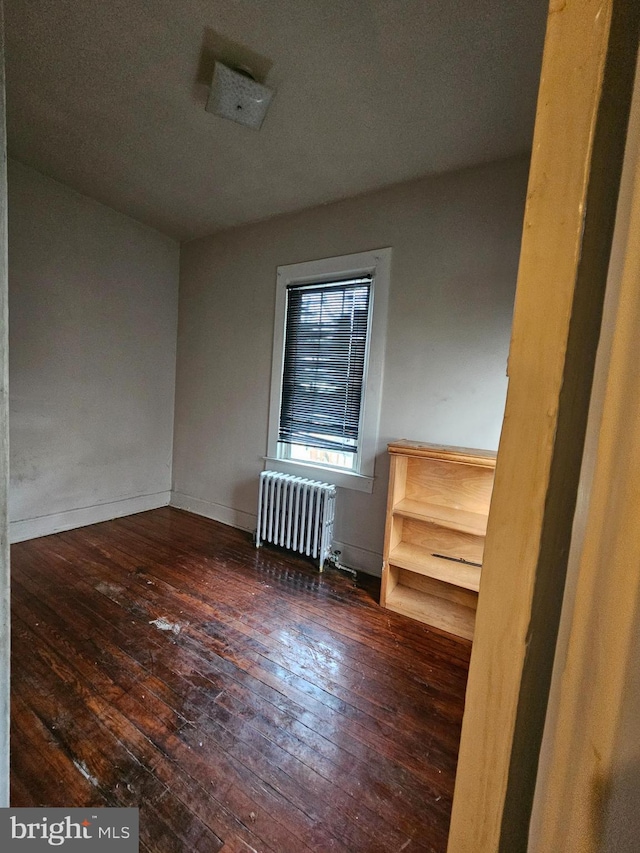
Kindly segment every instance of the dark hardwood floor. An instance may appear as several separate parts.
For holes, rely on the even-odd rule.
[[[375,578],[360,582],[331,569],[321,576],[305,561],[266,547],[255,551],[248,534],[178,510],[165,508],[12,546],[13,669],[12,740],[12,806],[140,806],[141,851],[267,852],[445,851],[470,649],[470,644],[378,607]]]

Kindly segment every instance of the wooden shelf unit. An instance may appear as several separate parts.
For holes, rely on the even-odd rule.
[[[472,640],[488,515],[493,483],[496,456],[495,452],[443,446],[403,440],[388,445],[391,463],[381,595],[381,605],[459,636]]]

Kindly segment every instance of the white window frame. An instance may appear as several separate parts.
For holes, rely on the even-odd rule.
[[[373,489],[375,462],[381,406],[390,280],[391,247],[371,251],[277,267],[276,299],[267,451],[266,462],[269,469],[330,483],[340,487],[371,493]],[[370,297],[370,320],[363,386],[364,390],[360,421],[359,451],[357,461],[357,471],[342,469],[294,460],[278,458],[278,445],[280,410],[284,361],[287,291],[288,285],[337,281],[371,274],[372,278]]]

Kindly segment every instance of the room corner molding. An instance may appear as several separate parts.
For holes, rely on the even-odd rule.
[[[254,532],[257,524],[257,514],[248,513],[230,507],[191,496],[178,491],[171,491],[170,506],[193,513],[248,532]]]

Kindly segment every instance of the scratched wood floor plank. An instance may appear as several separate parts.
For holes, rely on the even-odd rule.
[[[320,576],[309,561],[266,546],[256,551],[248,534],[179,510],[165,508],[12,546],[13,608],[12,805],[138,805],[141,812],[141,850],[245,853],[421,851],[445,853],[471,644],[377,607],[379,580],[329,570]]]
[[[336,780],[331,776],[330,781],[296,756],[287,752],[255,728],[247,725],[250,708],[241,709],[238,714],[230,715],[222,705],[206,702],[197,729],[193,727],[182,735],[195,747],[202,746],[197,739],[212,736],[212,726],[217,726],[214,739],[217,744],[225,742],[227,751],[246,763],[253,762],[255,772],[266,782],[276,784],[290,800],[298,799],[298,808],[305,809],[304,793],[307,789],[307,803],[314,803],[315,819],[322,818],[329,807],[333,810],[333,823],[337,828],[341,813],[349,808],[349,797],[343,797],[332,803],[335,794],[331,787]],[[348,840],[350,831],[360,834],[363,823],[372,837],[368,842],[371,848],[389,849],[405,841],[406,837],[398,837],[392,824],[379,819],[378,814],[361,806],[358,798],[359,813],[352,828],[347,823],[339,831],[341,836]],[[60,603],[52,615],[56,622],[69,610],[65,634],[72,634],[75,626],[83,627],[77,613],[83,605],[78,604],[71,611],[64,603]],[[166,712],[162,704],[155,714],[166,724],[175,726],[176,722]],[[46,623],[47,612],[40,605],[38,612],[40,631]],[[24,573],[16,566],[14,574],[18,577],[16,584],[20,591]],[[125,684],[127,700],[136,692],[136,685]],[[113,673],[114,665],[103,656],[102,661]],[[41,598],[48,592],[40,587],[37,591]],[[116,695],[112,704],[121,704],[122,700]],[[324,785],[325,796],[317,796]],[[352,838],[350,843],[358,845],[358,838]],[[105,685],[103,692],[110,689],[112,685]],[[193,706],[188,716],[195,716]],[[14,611],[19,610],[20,605],[16,604]],[[147,692],[146,703],[151,698]],[[256,760],[261,766],[256,770]],[[93,677],[90,670],[87,677]]]
[[[342,674],[329,666],[329,672],[324,672],[309,642],[285,643],[260,633],[260,621],[253,616],[254,627],[250,628],[237,612],[235,616],[220,613],[220,603],[213,607],[171,587],[158,592],[165,582],[156,578],[151,588],[145,585],[144,575],[136,574],[133,583],[139,582],[136,597],[138,604],[145,599],[150,606],[162,607],[168,593],[179,602],[181,618],[188,623],[186,631],[194,641],[222,638],[225,649],[238,648],[252,661],[273,671],[274,666],[288,671],[286,678],[298,688],[312,695],[330,709],[362,721],[376,734],[386,735],[387,721],[400,712],[402,704],[417,699],[423,703],[429,698],[431,727],[434,732],[440,727],[439,736],[433,748],[436,753],[439,742],[449,735],[452,728],[450,718],[442,713],[449,711],[451,702],[439,702],[439,690],[425,684],[419,686],[406,683],[396,684],[394,691],[385,673],[376,671],[374,679],[366,678],[362,666],[357,671],[345,666],[346,673]],[[398,742],[404,740],[406,748],[411,752],[422,742],[423,726],[411,719],[406,721],[406,729],[397,738]],[[115,600],[129,594],[129,589],[112,592]],[[197,631],[193,625],[204,615],[209,618]],[[78,556],[84,558],[84,566],[88,565],[87,553],[78,552]]]

